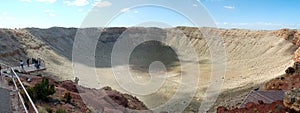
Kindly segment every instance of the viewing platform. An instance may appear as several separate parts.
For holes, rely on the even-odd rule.
[[[24,73],[28,74],[31,73],[41,71],[46,70],[46,69],[45,65],[41,65],[39,68],[35,67],[35,64],[30,64],[29,66],[25,65],[24,64],[23,68],[20,66],[11,67],[13,70]],[[10,71],[6,69],[2,69],[4,73],[5,72],[9,72]]]

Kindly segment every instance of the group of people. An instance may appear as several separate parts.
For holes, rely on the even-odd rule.
[[[33,65],[37,68],[35,69],[40,69],[41,63],[41,59],[40,58],[34,59],[36,58],[28,58],[26,61],[27,67],[31,66],[29,65],[31,64],[35,64]],[[23,60],[20,60],[20,65],[23,70],[24,68],[24,64]],[[30,61],[31,59],[31,63]]]

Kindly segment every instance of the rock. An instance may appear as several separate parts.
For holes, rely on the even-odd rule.
[[[261,100],[259,100],[258,102],[259,104],[263,104],[265,103]]]
[[[128,107],[128,100],[121,95],[120,93],[113,91],[106,91],[107,95],[115,102],[119,105],[126,107]]]
[[[299,62],[300,60],[300,48],[298,48],[294,53],[294,58],[292,59],[296,62]]]
[[[255,105],[255,103],[253,102],[249,102],[245,105],[246,106],[244,107],[249,109]]]
[[[73,92],[77,92],[78,94],[78,90],[75,83],[70,80],[66,80],[66,81],[61,82],[61,87],[62,87],[68,90]]]
[[[293,109],[298,112],[300,112],[300,94],[299,96],[300,89],[298,88],[293,88],[293,89],[286,92],[285,91],[284,102],[283,100],[284,106],[285,106],[291,109]]]
[[[217,108],[217,113],[223,113],[229,110],[225,107],[223,106],[221,106]]]

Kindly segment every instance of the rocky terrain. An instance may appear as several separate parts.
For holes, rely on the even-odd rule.
[[[264,103],[261,99],[258,103],[258,104],[251,102],[247,103],[246,107],[240,108],[235,107],[237,106],[232,106],[233,108],[231,109],[221,106],[217,108],[217,112],[219,113],[228,112],[226,113],[247,112],[255,112],[264,113],[269,112],[267,113],[276,112],[280,113],[283,112],[294,113],[299,112],[300,108],[299,107],[299,87],[300,89],[299,78],[300,67],[299,58],[299,49],[298,49],[294,52],[294,56],[292,60],[296,62],[285,70],[285,73],[280,76],[270,80],[264,83],[260,90],[283,90],[285,91],[284,98],[283,100],[278,100],[271,103]],[[299,43],[299,30],[295,30],[283,29],[282,30],[274,31],[274,32],[277,36],[281,37],[297,46],[300,46]]]
[[[172,39],[166,44],[158,44],[161,46],[152,46],[148,43],[146,46],[142,46],[133,53],[130,62],[133,66],[132,71],[134,71],[136,80],[144,82],[149,80],[149,74],[145,72],[152,61],[160,60],[166,64],[169,73],[174,76],[167,77],[164,85],[155,93],[148,96],[142,96],[134,94],[123,89],[116,81],[111,68],[111,52],[115,42],[124,31],[129,32],[129,36],[136,38],[134,39],[143,38],[144,34],[151,31],[153,37],[161,37],[161,34],[167,33],[172,37],[174,33],[180,31],[186,36],[181,39],[188,38],[195,49],[199,61],[190,61],[200,63],[201,75],[193,75],[199,77],[199,82],[198,86],[192,86],[191,88],[197,87],[197,91],[190,106],[186,110],[186,112],[197,112],[202,99],[204,98],[207,86],[214,81],[210,81],[211,67],[211,54],[206,40],[213,40],[209,37],[221,37],[224,41],[226,64],[226,74],[222,78],[224,81],[222,92],[215,105],[211,108],[209,112],[215,111],[217,107],[221,105],[228,106],[240,103],[249,90],[258,87],[262,83],[266,82],[283,74],[285,69],[293,63],[292,58],[298,59],[300,55],[298,52],[299,38],[299,30],[291,30],[287,29],[277,30],[257,30],[235,29],[200,28],[200,33],[197,28],[187,27],[181,27],[164,29],[156,28],[118,28],[108,28],[104,29],[98,28],[88,28],[84,29],[98,32],[102,32],[96,46],[95,56],[93,56],[96,60],[95,64],[98,84],[102,86],[109,86],[123,93],[134,95],[142,101],[151,109],[163,104],[175,94],[181,82],[180,73],[185,73],[177,67],[179,63],[174,52],[181,51],[186,61],[189,59],[189,53],[184,51],[187,48],[181,48],[173,51],[169,49],[174,45],[188,44],[176,38]],[[72,62],[72,50],[75,39],[77,28],[66,28],[55,27],[47,29],[32,28],[18,29],[0,29],[0,62],[2,62],[14,65],[18,65],[18,60],[34,57],[42,58],[46,63],[47,71],[42,74],[51,75],[58,80],[74,80],[73,69],[73,65],[80,65],[83,73],[88,73],[85,71],[95,67],[83,62]],[[98,86],[89,86],[89,81],[80,77],[80,84],[84,86],[93,87]],[[76,34],[80,36],[86,36],[79,33]],[[91,45],[87,42],[84,46]],[[123,64],[118,65],[123,67]]]
[[[87,88],[77,85],[71,80],[61,81],[57,81],[51,78],[47,77],[45,78],[49,79],[49,84],[54,84],[55,88],[55,93],[49,97],[49,101],[36,101],[35,103],[41,113],[42,112],[57,111],[57,109],[62,108],[67,112],[86,112],[84,113],[91,112],[103,112],[107,113],[114,112],[132,112],[135,110],[144,110],[139,112],[151,113],[145,105],[135,97],[127,94],[123,94],[117,91],[112,89],[109,87],[105,87],[101,89],[97,89]],[[23,76],[21,79],[26,87],[32,87],[37,83],[42,81],[42,77],[34,76],[30,77],[30,82],[26,76]],[[71,98],[70,102],[66,102],[62,99],[65,93],[70,93]],[[90,100],[87,105],[80,95],[88,95],[83,97],[90,97],[84,100]],[[91,104],[92,101],[98,101],[102,104]],[[32,109],[28,109],[32,112]]]
[[[300,112],[300,94],[299,96],[300,92],[299,87],[298,88],[294,88],[285,92],[285,94],[283,102],[286,107],[290,109],[295,111]]]
[[[251,102],[246,103],[245,107],[238,108],[237,106],[232,106],[232,108],[228,107],[221,106],[217,108],[217,113],[221,113],[225,112],[230,113],[241,113],[248,112],[269,113],[281,113],[285,112],[292,113],[298,113],[300,110],[299,104],[300,100],[299,95],[299,91],[300,86],[299,82],[300,78],[299,71],[299,67],[296,66],[300,64],[297,61],[294,66],[286,69],[286,73],[279,77],[273,79],[264,83],[262,88],[259,90],[283,90],[285,91],[284,98],[283,100],[277,100],[271,103],[265,103],[261,100],[258,101],[258,104]]]
[[[262,101],[259,102],[259,104],[256,104],[252,102],[247,103],[245,108],[236,108],[228,110],[227,108],[223,107],[218,107],[217,109],[217,113],[222,113],[226,112],[227,113],[296,113],[296,112],[288,108],[283,105],[283,101],[279,101],[281,100],[270,103],[265,103]]]

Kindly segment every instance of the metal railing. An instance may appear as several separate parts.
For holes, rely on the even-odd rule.
[[[19,91],[19,89],[14,78],[16,78],[20,85],[22,90],[23,90],[30,103],[32,107],[35,112],[36,113],[38,113],[38,111],[34,103],[28,93],[26,89],[23,84],[18,75],[11,66],[5,65],[7,64],[0,63],[0,65],[6,67],[7,71],[10,71],[12,80],[16,91],[17,91],[18,95],[19,98],[21,102],[23,107],[24,107],[26,113],[28,113],[28,109],[27,109],[23,98]]]

